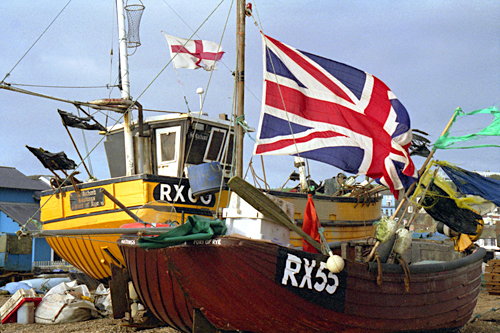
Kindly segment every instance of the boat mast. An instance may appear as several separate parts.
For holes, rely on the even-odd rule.
[[[127,44],[127,36],[125,24],[125,16],[123,0],[117,0],[117,11],[119,43],[120,74],[121,80],[121,94],[123,100],[130,100],[130,87],[128,63]],[[134,157],[134,153],[133,138],[131,128],[132,114],[132,110],[130,107],[124,114],[123,121],[124,119],[124,137],[126,165],[126,175],[129,176],[135,174]]]
[[[238,48],[237,53],[238,57],[236,73],[237,83],[237,90],[236,113],[237,117],[236,128],[236,170],[235,175],[241,178],[243,177],[243,146],[244,132],[243,127],[238,123],[244,121],[244,73],[245,65],[244,67],[245,57],[245,29],[246,11],[245,7],[246,3],[245,0],[238,0],[237,5],[237,44]]]

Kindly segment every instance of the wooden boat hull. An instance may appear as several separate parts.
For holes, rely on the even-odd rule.
[[[481,279],[481,266],[484,249],[480,249],[470,256],[453,261],[451,267],[422,265],[411,271],[408,292],[405,286],[405,274],[399,265],[389,265],[394,272],[382,272],[382,285],[377,285],[378,270],[363,263],[347,261],[344,270],[338,274],[329,273],[320,263],[325,263],[328,257],[290,249],[266,242],[239,238],[224,237],[206,241],[193,242],[161,249],[143,249],[138,246],[135,239],[120,238],[119,245],[127,264],[130,276],[142,302],[157,318],[169,325],[185,332],[191,332],[193,324],[193,309],[200,309],[206,318],[219,329],[258,332],[383,332],[446,330],[454,330],[464,325],[471,316],[477,300]],[[350,257],[355,255],[349,250]]]
[[[226,207],[228,200],[228,191],[223,191],[221,195],[217,194],[208,195],[197,199],[192,196],[188,180],[171,177],[144,174],[128,177],[122,177],[77,185],[84,198],[79,200],[73,186],[64,187],[56,196],[52,190],[43,192],[41,200],[41,219],[45,230],[87,229],[101,229],[118,228],[122,225],[134,222],[131,217],[124,212],[114,203],[98,193],[100,188],[104,188],[128,208],[135,213],[145,205],[155,201],[162,200],[174,207],[176,213],[168,216],[170,220],[182,223],[190,215],[212,216],[217,213],[218,208]],[[92,236],[53,237],[46,240],[59,256],[90,276],[104,283],[111,277],[110,263],[124,266],[125,262],[116,243],[120,235]],[[371,199],[370,204],[361,204],[354,198],[316,196],[315,200],[318,206],[317,210],[321,220],[332,224],[325,227],[328,241],[342,240],[340,232],[349,229],[349,239],[363,238],[374,233],[373,222],[380,218],[381,210],[381,197]],[[272,192],[276,195],[294,203],[296,219],[300,223],[307,199],[306,194],[289,194],[285,192]],[[295,240],[296,246],[301,246],[301,239],[295,234]],[[148,222],[165,222],[165,220],[155,221],[144,218]]]
[[[324,229],[324,235],[328,242],[361,239],[374,236],[376,227],[373,222],[380,221],[382,196],[373,196],[368,198],[362,199],[351,197],[330,197],[319,194],[314,197],[314,203],[321,225]],[[292,203],[295,209],[295,214],[294,218],[298,226],[302,227],[303,217],[307,201],[302,194],[287,192],[270,191],[270,194],[278,197]],[[302,247],[302,238],[296,233],[292,231],[290,234],[290,244],[296,247]]]

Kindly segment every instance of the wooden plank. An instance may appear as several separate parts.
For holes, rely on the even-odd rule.
[[[499,285],[500,287],[500,281],[495,281],[497,282],[491,281],[486,281],[485,279],[485,285],[493,285],[491,286]]]
[[[113,319],[119,319],[124,318],[126,313],[130,313],[130,306],[128,300],[128,287],[129,275],[127,269],[123,267],[120,267],[112,263],[110,265],[112,274],[112,278],[110,284],[110,289],[112,302],[113,312]]]
[[[485,272],[490,273],[499,273],[500,275],[500,266],[485,266]]]
[[[485,278],[496,279],[500,278],[500,274],[492,274],[486,273],[484,274]]]
[[[493,266],[500,266],[500,260],[496,259],[491,259],[493,260],[489,260],[487,263],[488,265]]]
[[[285,212],[274,202],[259,190],[239,177],[235,176],[229,180],[227,185],[237,194],[254,208],[265,215],[282,224],[294,231],[312,245],[318,252],[322,253],[321,245],[309,235],[291,221],[289,219]]]

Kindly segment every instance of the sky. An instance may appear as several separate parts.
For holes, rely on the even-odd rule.
[[[428,132],[431,143],[437,140],[458,106],[467,112],[492,106],[500,107],[500,2],[493,0],[350,1],[344,0],[262,1],[253,2],[253,13],[259,27],[248,17],[246,27],[245,114],[248,125],[257,129],[259,119],[262,90],[262,44],[259,30],[280,41],[301,50],[345,63],[374,75],[385,82],[409,112],[412,128]],[[44,0],[0,1],[0,21],[3,27],[0,33],[0,79],[17,87],[69,100],[87,101],[120,96],[118,89],[109,87],[116,84],[118,56],[115,0]],[[234,4],[230,1],[141,0],[145,7],[140,26],[141,44],[129,58],[131,93],[146,109],[176,111],[199,111],[200,99],[195,90],[201,86],[205,90],[203,111],[214,117],[231,112],[233,91],[233,72],[236,61]],[[52,152],[65,151],[69,158],[79,162],[79,158],[57,112],[58,109],[76,113],[74,105],[0,89],[0,166],[14,167],[26,175],[50,174],[24,146],[41,147]],[[175,69],[169,64],[170,56],[162,32],[188,39],[196,29],[195,38],[221,42],[225,54],[216,71],[212,73],[201,70]],[[499,148],[436,151],[435,158],[452,162],[468,170],[500,172]],[[71,129],[71,133],[81,152],[90,151],[92,171],[98,179],[107,179],[109,174],[101,136],[94,132]],[[268,183],[274,187],[283,185],[294,169],[292,156],[279,157],[265,156],[264,161]],[[452,134],[461,135],[477,132],[492,120],[487,117],[477,117],[453,125]],[[310,161],[310,175],[317,182],[336,175],[340,169]],[[244,169],[251,162],[258,176],[263,177],[260,156],[252,157],[253,141],[247,137],[245,141]],[[419,168],[426,159],[414,156],[413,162]],[[111,114],[108,125],[119,119],[119,114]],[[500,144],[500,138],[490,138],[490,143]],[[97,118],[104,123],[105,116],[97,114]],[[146,112],[146,116],[158,115],[153,112]],[[129,5],[140,1],[130,0]]]

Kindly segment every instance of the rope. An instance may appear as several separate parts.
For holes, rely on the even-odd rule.
[[[249,132],[249,128],[248,124],[244,121],[245,116],[243,115],[242,115],[235,118],[235,122],[239,124],[243,129],[250,139],[254,141],[255,142],[256,140],[251,136]]]
[[[214,69],[212,68],[205,90],[205,94],[202,101],[200,108],[200,112],[197,118],[196,117],[195,125],[198,124],[200,119],[202,115],[203,106],[208,92],[213,75]],[[206,22],[222,3],[224,1],[221,1],[210,14],[200,26],[191,36],[186,43],[192,39],[197,32]],[[185,166],[189,157],[195,137],[194,134],[190,141],[189,145],[184,162]],[[219,45],[221,45],[227,26],[229,19],[230,12],[232,7],[232,2],[231,6],[220,38]],[[219,205],[222,193],[222,187],[223,185],[221,181],[219,196],[217,203],[216,211],[220,210],[219,209]],[[175,58],[176,54],[171,59],[167,65],[161,70],[160,74],[166,67]],[[184,178],[184,174],[181,174],[181,176],[179,179],[179,186]],[[188,109],[188,112],[190,112],[186,97],[183,91],[186,105]],[[194,133],[195,135],[197,126],[194,126]],[[178,79],[179,81],[179,76],[174,66]],[[229,133],[231,132],[231,128],[229,128]],[[153,81],[159,76],[158,74]],[[151,83],[147,88],[153,83],[152,81]],[[227,137],[229,138],[230,133]],[[234,100],[234,93],[233,98]]]
[[[408,265],[404,259],[400,256],[398,254],[397,258],[405,274],[405,280],[404,278],[405,288],[406,292],[409,292],[410,288],[410,284],[411,280],[410,270]]]
[[[328,255],[331,251],[325,236],[324,235],[324,228],[321,226],[318,227],[318,232],[320,236],[322,253],[326,255]],[[318,220],[318,225],[319,223],[319,218]]]
[[[88,146],[86,137],[84,129],[81,129],[83,139],[85,148],[88,158],[89,170],[90,172],[89,179],[95,178],[94,176],[91,159],[90,160],[90,156],[88,153]],[[80,108],[77,107],[78,115],[80,118]]]
[[[500,307],[496,307],[498,308],[492,308],[489,310],[479,314],[477,314],[471,322],[473,322],[477,320],[479,318],[489,313],[490,312],[494,312],[498,310],[500,310]]]
[[[378,271],[377,280],[377,285],[382,285],[382,271],[381,260],[378,254],[378,252],[375,253],[375,258],[377,262]]]
[[[10,74],[25,57],[40,39],[47,31],[57,19],[66,8],[72,0],[69,0],[67,3],[61,10],[47,27],[42,33],[29,48],[8,73],[5,76],[0,83],[1,84],[3,84],[5,80]]]

